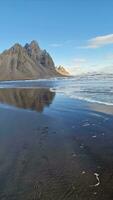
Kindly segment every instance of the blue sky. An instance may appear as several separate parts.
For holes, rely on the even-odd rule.
[[[40,46],[50,52],[54,60],[56,65],[61,64],[76,72],[95,69],[96,70],[103,68],[103,67],[107,69],[113,65],[113,21],[112,23],[113,15],[113,0],[20,0],[16,1],[12,0],[2,0],[0,3],[0,52],[8,48],[16,42],[18,42],[24,45],[24,43],[29,42],[34,39],[37,40]]]

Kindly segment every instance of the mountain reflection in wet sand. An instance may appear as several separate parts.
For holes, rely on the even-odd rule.
[[[20,108],[28,109],[30,110],[34,110],[40,112],[42,112],[45,106],[49,106],[52,102],[55,96],[55,92],[51,92],[49,89],[43,88],[25,88],[27,89],[19,88],[12,88],[10,89],[1,89],[0,92],[0,103],[2,103],[6,104]]]
[[[0,99],[1,105],[6,104],[6,106],[0,106],[0,200],[105,200],[112,200],[113,198],[113,147],[113,115],[100,112],[97,107],[92,108],[90,105],[80,101],[72,99],[60,94],[52,92],[48,89],[41,88],[39,89],[35,88],[23,89],[14,88],[16,89],[0,89]],[[34,110],[37,112],[26,112],[26,109],[30,110]],[[13,109],[12,106],[20,108],[25,108],[23,109]],[[11,105],[9,110],[7,104]],[[44,109],[48,105],[49,109]]]

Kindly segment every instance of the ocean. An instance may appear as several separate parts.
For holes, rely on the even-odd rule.
[[[65,93],[63,94],[67,95],[72,98],[84,100],[86,101],[99,103],[109,105],[113,105],[113,74],[91,74],[89,75],[75,76],[75,77],[67,79],[64,79],[62,83],[58,85],[55,89],[56,92]]]
[[[39,80],[35,80],[15,81],[8,81],[0,82],[0,88],[25,88],[29,87],[32,88],[36,87],[40,88],[44,87],[52,89],[50,90],[59,93],[64,94],[71,98],[83,100],[90,102],[91,102],[109,105],[113,105],[113,74],[88,74],[86,75],[82,75],[65,78],[56,78]]]

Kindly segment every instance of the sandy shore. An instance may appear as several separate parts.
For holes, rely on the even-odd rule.
[[[113,200],[113,118],[112,113],[107,112],[107,107],[106,105],[103,110],[101,105],[92,104],[86,103],[82,101],[70,99],[62,95],[59,95],[46,90],[31,89],[26,91],[22,89],[14,90],[9,88],[9,91],[0,90],[0,111],[0,199],[3,200],[70,200]]]

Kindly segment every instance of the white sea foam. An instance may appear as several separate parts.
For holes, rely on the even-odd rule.
[[[98,173],[94,173],[95,177],[96,175],[97,182],[94,186],[96,187],[100,185],[99,173],[98,175]]]
[[[94,173],[95,178],[96,176],[97,183],[93,185],[90,185],[90,187],[98,187],[100,184],[99,174],[98,173]]]
[[[67,79],[66,81],[60,82],[60,84],[57,84],[57,87],[54,87],[50,90],[55,91],[58,93],[61,93],[66,95],[70,97],[71,98],[87,101],[88,102],[101,104],[106,105],[113,106],[113,74],[107,75],[104,74],[100,75],[90,75],[75,77],[71,79]]]

